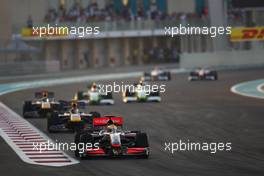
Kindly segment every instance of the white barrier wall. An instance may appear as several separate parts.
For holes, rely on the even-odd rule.
[[[50,72],[48,73],[55,72],[59,72],[60,70],[60,63],[58,60],[54,60],[52,61],[32,61],[16,62],[12,63],[0,64],[0,75],[3,76],[17,75],[34,74],[40,74]]]
[[[264,50],[248,50],[246,51],[226,51],[209,53],[205,53],[189,54],[185,53],[181,55],[180,68],[185,68],[206,67],[239,67],[264,65]]]

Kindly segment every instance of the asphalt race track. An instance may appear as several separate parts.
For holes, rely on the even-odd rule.
[[[102,114],[110,114],[123,116],[125,121],[125,128],[133,130],[141,130],[146,132],[149,136],[151,151],[151,155],[149,159],[96,159],[82,160],[80,164],[58,168],[32,165],[24,163],[0,137],[0,156],[1,160],[0,169],[1,173],[6,173],[11,176],[19,175],[58,176],[87,175],[85,176],[102,175],[114,176],[121,175],[146,176],[187,175],[206,175],[210,176],[217,175],[221,176],[226,175],[237,175],[241,176],[246,175],[264,175],[264,115],[263,100],[245,97],[234,94],[230,92],[230,87],[238,83],[251,80],[263,78],[264,70],[258,69],[259,70],[225,71],[219,73],[219,81],[187,82],[187,74],[173,75],[172,81],[166,83],[166,93],[162,94],[162,103],[142,103],[124,104],[121,100],[121,94],[115,94],[116,105],[110,106],[91,106],[88,111],[98,111]],[[187,151],[176,152],[172,154],[164,150],[164,142],[177,142],[180,140],[188,140],[196,142],[232,142],[232,151],[218,151],[215,155],[209,152]],[[0,97],[0,100],[20,114],[22,113],[22,101],[32,98],[35,90],[26,90],[8,94]],[[48,90],[55,91],[56,99],[70,99],[76,90],[84,88],[87,83],[52,87]],[[74,135],[70,133],[59,133],[57,134],[47,134],[52,138],[60,142],[73,142]],[[34,125],[46,133],[46,119],[27,119]],[[73,152],[68,153],[73,156]]]

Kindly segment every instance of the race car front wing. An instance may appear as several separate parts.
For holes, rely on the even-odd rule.
[[[143,148],[145,147],[134,147],[132,148],[127,148],[126,151],[121,153],[122,154],[116,155],[117,156],[142,156],[149,155],[149,148],[147,147]],[[91,149],[85,150],[85,152],[79,154],[83,157],[90,157],[88,156],[92,157],[95,156],[93,157],[99,156],[106,157],[115,156],[105,152],[105,150],[101,148],[97,148],[95,149]]]

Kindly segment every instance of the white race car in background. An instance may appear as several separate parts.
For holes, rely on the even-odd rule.
[[[124,103],[135,102],[160,102],[161,100],[160,94],[159,90],[155,91],[149,91],[146,85],[139,84],[135,84],[137,85],[134,85],[133,90],[129,90],[128,88],[125,92],[123,92],[122,98],[123,96],[123,101]]]
[[[193,71],[192,70],[188,78],[189,81],[198,80],[218,80],[218,75],[216,71],[215,70],[211,70],[202,68],[199,68],[197,69]]]
[[[150,72],[145,72],[143,76],[141,78],[142,81],[167,81],[171,80],[171,73],[168,71],[163,70],[159,68],[155,68]]]
[[[79,102],[91,105],[112,105],[114,104],[114,100],[112,94],[112,92],[104,93],[99,92],[95,84],[93,84],[88,91],[80,91],[76,93],[74,99],[78,100],[78,102]]]

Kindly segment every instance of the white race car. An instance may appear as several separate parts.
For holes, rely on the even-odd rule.
[[[145,72],[143,76],[141,78],[142,81],[167,81],[171,80],[171,73],[169,71],[165,71],[161,69],[157,68],[154,69],[150,72]]]
[[[124,103],[135,102],[160,102],[161,100],[160,94],[159,90],[155,91],[151,91],[147,85],[137,84],[133,86],[135,87],[130,87],[124,92],[123,93],[122,98],[123,96],[123,101]]]
[[[218,75],[216,71],[214,70],[205,69],[201,68],[199,68],[191,72],[188,78],[189,81],[198,80],[218,80]]]
[[[76,93],[74,99],[78,100],[78,102],[79,102],[91,105],[112,105],[114,104],[114,100],[112,94],[112,92],[104,93],[99,92],[95,84],[94,83],[88,91],[80,91]]]

